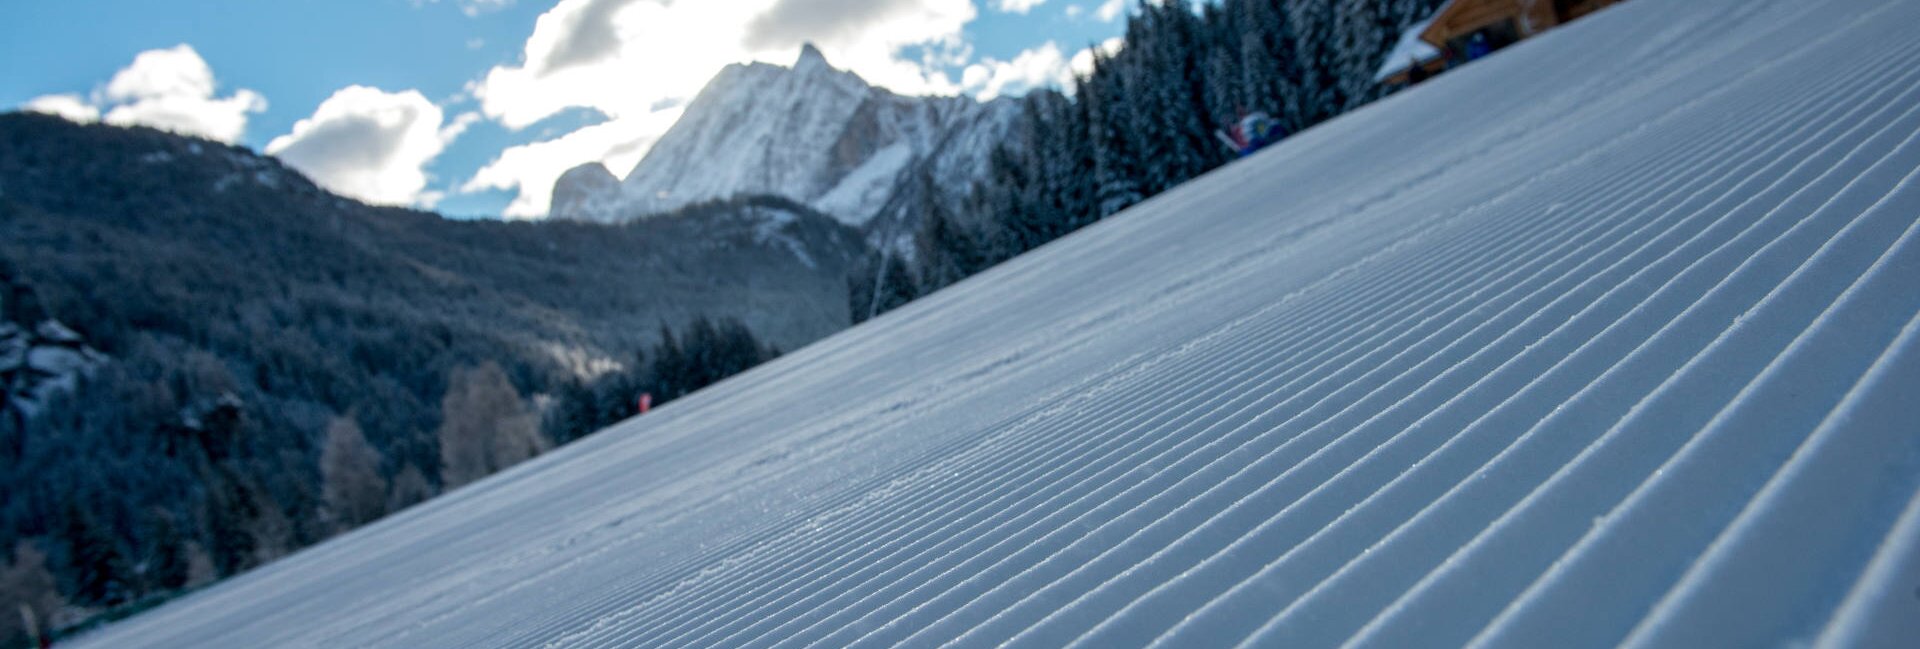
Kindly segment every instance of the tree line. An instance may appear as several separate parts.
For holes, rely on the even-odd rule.
[[[545,426],[550,439],[563,444],[640,414],[640,399],[644,396],[654,408],[781,356],[780,350],[757,339],[745,324],[736,319],[712,320],[701,316],[678,332],[663,326],[659,329],[659,342],[646,351],[636,352],[626,371],[614,372],[593,378],[566,381],[556,392]]]

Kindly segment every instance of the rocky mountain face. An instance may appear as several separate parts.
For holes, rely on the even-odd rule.
[[[38,306],[31,289],[15,281],[6,267],[0,265],[0,416],[15,417],[21,420],[32,417],[51,398],[74,389],[80,380],[108,361],[106,356],[88,345],[85,338],[58,320],[51,318]]]
[[[964,97],[905,97],[872,86],[853,73],[833,68],[816,48],[807,45],[792,68],[760,63],[729,66],[714,78],[646,157],[617,184],[607,169],[594,162],[569,171],[557,182],[550,214],[558,218],[602,222],[626,221],[711,200],[760,195],[783,197],[867,231],[872,239],[913,216],[899,197],[925,173],[942,195],[938,199],[956,205],[975,180],[985,176],[989,154],[1021,117],[1017,100],[1001,99],[983,103]]]

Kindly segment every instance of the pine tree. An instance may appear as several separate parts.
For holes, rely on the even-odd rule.
[[[1299,90],[1302,71],[1292,27],[1278,0],[1240,0],[1240,23],[1244,30],[1239,36],[1242,64],[1242,100],[1246,108],[1266,111],[1278,118],[1292,132],[1308,126],[1308,110]]]
[[[1341,93],[1344,97],[1343,109],[1350,110],[1377,97],[1380,86],[1374,79],[1388,38],[1379,0],[1340,0],[1335,21],[1335,61]]]
[[[115,540],[93,515],[71,502],[67,508],[62,536],[66,544],[74,599],[78,602],[91,605],[112,606],[127,601],[131,593],[126,580],[129,574],[128,565]]]
[[[1299,67],[1298,86],[1295,90],[1295,108],[1304,126],[1315,124],[1336,114],[1346,104],[1337,72],[1339,68],[1334,32],[1335,13],[1332,0],[1291,0],[1286,6],[1286,18],[1294,39],[1295,58]]]
[[[1031,94],[1022,101],[1023,128],[1016,144],[996,151],[992,162],[996,172],[995,180],[1005,204],[997,215],[1015,254],[1037,247],[1057,235],[1060,223],[1066,220],[1054,195],[1065,183],[1051,166],[1061,146],[1058,141],[1070,135],[1061,129],[1054,103],[1065,100],[1056,93],[1042,91]]]
[[[1057,154],[1065,158],[1062,164],[1067,181],[1066,188],[1060,195],[1067,220],[1067,231],[1074,231],[1099,219],[1097,174],[1098,168],[1092,134],[1092,121],[1089,101],[1075,100],[1068,105],[1061,135],[1064,146]],[[1085,78],[1075,78],[1076,89],[1085,90]],[[986,265],[996,264],[999,259],[991,259]]]
[[[1168,171],[1166,188],[1180,184],[1205,172],[1221,160],[1210,131],[1202,62],[1206,44],[1201,34],[1201,22],[1185,2],[1169,2],[1150,10],[1148,15],[1158,35],[1152,49],[1154,62],[1153,87],[1164,124],[1162,136],[1168,138],[1170,158],[1161,165]]]
[[[692,389],[686,382],[686,377],[689,372],[686,355],[675,334],[664,322],[659,327],[659,341],[654,348],[654,377],[659,390],[657,397],[663,401],[679,397]]]
[[[186,585],[191,575],[191,568],[186,539],[182,535],[173,515],[160,510],[151,516],[145,540],[148,549],[146,579],[153,589],[164,591],[178,590]]]
[[[943,212],[934,212],[916,235],[916,247],[921,264],[922,283],[931,290],[951,285],[983,269],[986,262],[982,242],[964,227],[954,222],[953,217]]]
[[[216,469],[206,474],[202,481],[206,486],[206,498],[201,501],[202,515],[209,544],[208,551],[217,573],[223,576],[235,574],[253,565],[255,557],[255,541],[245,525],[255,514],[255,502],[231,476],[230,472]]]
[[[602,424],[599,414],[599,396],[578,378],[572,378],[563,382],[557,391],[555,402],[550,411],[546,425],[548,437],[560,444],[565,444],[585,436],[601,428]]]
[[[1208,82],[1206,88],[1206,108],[1208,117],[1216,129],[1224,129],[1231,125],[1239,110],[1245,103],[1241,97],[1239,80],[1242,76],[1237,57],[1231,50],[1224,48],[1214,48],[1209,52],[1206,66]]]
[[[919,296],[917,283],[903,260],[898,256],[889,256],[885,263],[882,282],[877,290],[878,300],[876,313],[885,313],[908,303]]]
[[[1114,70],[1113,59],[1095,54],[1095,71],[1081,100],[1089,102],[1090,138],[1095,154],[1095,170],[1097,215],[1104,218],[1142,200],[1142,189],[1139,181],[1141,158],[1130,137],[1134,120],[1130,106],[1128,89],[1124,83],[1124,76]]]

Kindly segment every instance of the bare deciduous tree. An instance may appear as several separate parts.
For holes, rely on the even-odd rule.
[[[50,632],[50,621],[55,612],[64,607],[65,603],[58,590],[54,578],[48,569],[46,555],[32,543],[22,540],[15,545],[13,562],[0,572],[0,645],[22,644]]]
[[[533,457],[546,450],[547,445],[539,430],[539,418],[528,407],[498,364],[487,362],[475,368],[456,370],[451,377],[448,390],[442,401],[442,424],[439,430],[442,460],[442,481],[449,489],[469,483]]]
[[[219,577],[218,572],[211,557],[201,544],[190,540],[186,545],[185,552],[188,568],[186,581],[184,585],[187,588],[196,588],[212,582]]]
[[[387,484],[379,469],[381,457],[378,451],[368,444],[360,427],[352,417],[336,417],[329,425],[320,461],[323,483],[323,493],[328,513],[337,529],[350,529],[374,520],[385,513]]]
[[[424,501],[433,496],[433,491],[423,472],[415,464],[408,462],[395,475],[391,485],[387,503],[387,512],[397,512]]]

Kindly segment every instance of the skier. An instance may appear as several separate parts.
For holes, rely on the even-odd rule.
[[[1476,31],[1472,36],[1466,48],[1466,56],[1468,61],[1473,61],[1483,57],[1491,53],[1491,47],[1484,34]]]
[[[1239,120],[1226,131],[1216,131],[1216,136],[1226,146],[1240,157],[1246,157],[1270,144],[1277,142],[1286,134],[1278,122],[1265,113],[1258,111],[1251,113],[1241,110]]]

